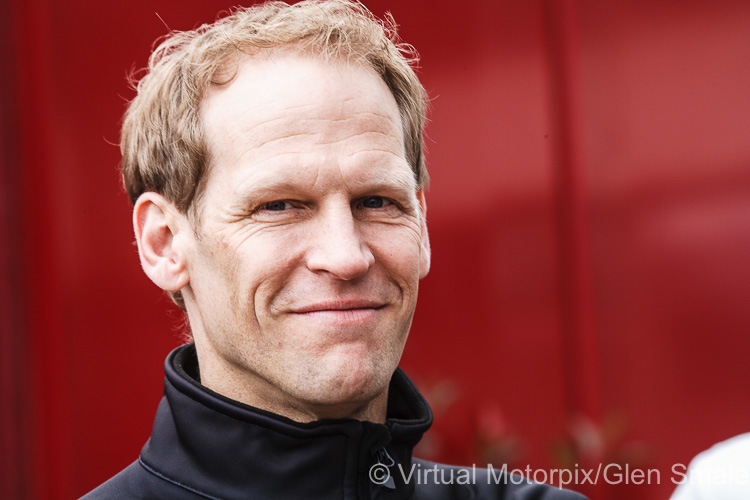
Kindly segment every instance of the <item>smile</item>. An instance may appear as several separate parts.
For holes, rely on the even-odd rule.
[[[294,309],[292,312],[296,315],[318,320],[329,323],[345,324],[350,323],[360,323],[370,321],[376,318],[385,305],[376,301],[370,300],[347,300],[343,301],[330,301],[313,304]]]

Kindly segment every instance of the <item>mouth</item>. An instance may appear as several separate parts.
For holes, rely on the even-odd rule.
[[[302,314],[329,311],[349,311],[373,309],[377,310],[385,307],[385,304],[376,300],[368,299],[343,299],[341,300],[330,300],[322,301],[299,307],[293,309],[293,313]]]
[[[312,318],[327,322],[340,323],[360,323],[375,319],[380,311],[387,305],[376,300],[364,299],[355,299],[353,300],[330,300],[313,303],[292,309],[293,314],[305,317]]]

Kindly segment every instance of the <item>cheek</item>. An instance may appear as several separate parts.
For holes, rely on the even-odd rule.
[[[391,231],[384,234],[379,234],[369,240],[370,247],[380,264],[396,277],[409,282],[418,279],[420,266],[421,250],[419,234],[409,229],[405,229],[398,231]]]
[[[394,254],[399,254],[405,257],[412,255],[416,255],[420,246],[421,238],[421,233],[417,224],[404,224],[402,225],[376,225],[366,228],[364,233],[368,243],[371,247]]]
[[[272,274],[276,269],[282,268],[292,260],[301,240],[297,232],[286,228],[280,228],[256,232],[239,230],[230,235],[218,238],[216,246],[221,253],[219,259],[226,263],[224,267],[236,276]]]
[[[237,292],[243,302],[254,304],[256,315],[261,316],[269,309],[275,297],[284,290],[289,283],[294,272],[300,267],[301,245],[302,239],[292,230],[279,230],[255,235],[251,238],[244,240],[241,245],[235,246],[228,250],[231,255],[231,267],[233,274],[230,278],[238,287]]]

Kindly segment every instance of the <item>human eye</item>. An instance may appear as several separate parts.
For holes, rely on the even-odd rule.
[[[381,196],[371,196],[361,200],[358,204],[361,208],[376,209],[383,208],[393,204],[393,202]]]
[[[264,204],[259,208],[264,211],[278,212],[291,209],[293,206],[291,202],[284,200],[276,200]]]
[[[252,211],[252,217],[257,221],[276,221],[297,219],[301,215],[305,213],[306,204],[295,200],[273,200],[258,204]]]

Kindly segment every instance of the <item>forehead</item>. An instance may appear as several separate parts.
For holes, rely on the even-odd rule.
[[[201,111],[212,165],[210,178],[221,177],[225,183],[252,184],[258,181],[265,184],[277,177],[298,176],[301,182],[308,176],[314,181],[323,166],[333,164],[350,182],[354,178],[394,176],[402,183],[412,184],[413,174],[405,159],[403,128],[398,107],[390,91],[381,78],[370,67],[336,60],[325,60],[306,54],[283,52],[275,52],[258,56],[244,56],[237,61],[237,73],[229,84],[212,88],[204,100]]]
[[[229,140],[240,138],[245,149],[262,147],[269,142],[293,138],[301,134],[311,134],[339,124],[339,135],[355,130],[358,125],[371,128],[374,134],[380,132],[384,141],[397,130],[398,139],[403,142],[403,130],[398,107],[391,93],[381,78],[369,66],[337,60],[323,60],[321,56],[278,50],[251,56],[242,56],[236,60],[236,74],[229,84],[210,87],[202,104],[201,113],[207,140],[212,154],[224,153],[214,146],[226,147]],[[376,141],[375,134],[367,138]]]

